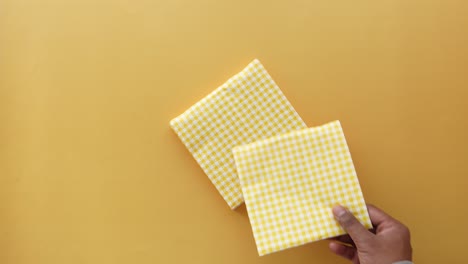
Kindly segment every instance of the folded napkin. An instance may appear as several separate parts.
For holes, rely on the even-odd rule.
[[[305,243],[345,234],[345,232],[335,220],[332,213],[332,207],[337,204],[341,204],[349,209],[365,227],[372,228],[358,180],[343,132],[339,121],[335,121],[318,127],[300,130],[234,148],[233,151],[243,193],[259,255],[263,255]]]
[[[210,179],[231,208],[235,208],[243,202],[242,193],[232,153],[232,147],[307,127],[259,61],[255,59],[243,70],[182,114],[171,121],[170,125]]]

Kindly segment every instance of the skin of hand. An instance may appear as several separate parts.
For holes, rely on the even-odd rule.
[[[340,256],[350,260],[355,264],[389,264],[400,261],[407,260],[412,261],[412,248],[410,242],[410,232],[407,227],[381,210],[371,205],[367,205],[370,218],[373,225],[374,229],[370,231],[365,228],[355,217],[352,213],[343,206],[338,205],[333,208],[333,213],[336,219],[343,228],[348,234],[331,239],[329,246],[331,251]]]

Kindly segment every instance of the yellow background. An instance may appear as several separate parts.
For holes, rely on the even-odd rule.
[[[318,125],[337,119],[341,120],[351,149],[366,200],[383,208],[411,228],[416,263],[466,263],[468,160],[468,2],[464,0],[330,0],[303,1],[137,0],[2,0],[0,6],[0,263],[36,264],[93,263],[348,263],[330,254],[324,241],[259,258],[244,207],[232,212],[170,128],[168,122],[240,70],[254,58],[259,58],[309,126]]]

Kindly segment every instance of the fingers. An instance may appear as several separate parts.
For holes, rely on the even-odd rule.
[[[354,246],[354,243],[349,235],[344,235],[340,236],[331,238],[329,238],[329,240],[334,241],[338,241],[344,243],[349,244]]]
[[[369,216],[373,225],[376,226],[378,226],[384,223],[389,221],[393,221],[393,218],[388,215],[384,212],[378,208],[372,205],[367,205]]]
[[[355,257],[356,253],[356,249],[352,247],[349,247],[339,243],[335,242],[330,242],[329,245],[330,250],[337,255],[338,255],[344,258],[351,260]]]
[[[333,213],[338,222],[349,235],[354,242],[355,242],[357,246],[362,242],[370,238],[373,234],[368,231],[354,216],[351,212],[342,206],[338,205],[333,208]]]

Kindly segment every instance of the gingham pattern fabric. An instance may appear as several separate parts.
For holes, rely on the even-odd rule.
[[[307,127],[259,61],[255,59],[243,70],[182,114],[171,121],[170,125],[180,138],[231,208],[235,208],[243,202],[242,193],[232,153],[232,147]]]
[[[259,254],[262,255],[310,242],[340,235],[346,233],[333,217],[332,208],[335,204],[340,204],[348,208],[367,228],[371,228],[371,223],[344,135],[339,120],[324,125],[293,132],[234,148],[233,152],[254,236]]]

